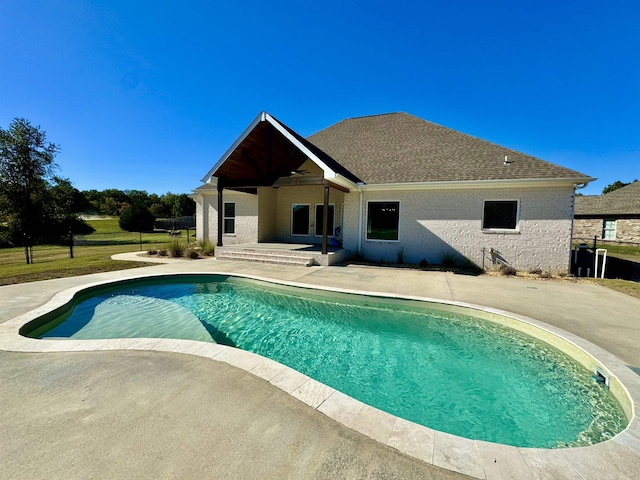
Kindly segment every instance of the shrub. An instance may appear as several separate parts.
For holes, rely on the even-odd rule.
[[[161,256],[167,256],[168,254],[167,250],[164,248],[158,250],[158,255]]]
[[[169,245],[168,249],[170,256],[176,258],[183,257],[185,253],[185,246],[181,240],[177,239],[176,239]]]
[[[533,275],[538,275],[542,274],[542,270],[539,268],[534,268],[530,270],[529,273]]]
[[[151,249],[147,251],[148,255],[156,255],[158,254],[158,250],[152,249]]]
[[[199,243],[199,246],[201,250],[201,253],[206,256],[213,256],[215,251],[215,246],[213,242],[212,243],[209,239],[205,239]]]
[[[397,264],[403,264],[404,262],[404,260],[403,247],[401,247],[398,252],[397,255]]]
[[[425,259],[421,259],[423,260],[420,260],[419,264],[418,264],[420,268],[428,268],[429,264],[427,260]]]
[[[147,208],[142,205],[134,204],[135,205],[130,205],[124,208],[120,215],[119,222],[120,228],[127,231],[138,232],[153,231],[155,218]]]
[[[517,271],[515,268],[509,265],[504,264],[500,266],[499,270],[502,275],[507,276],[512,276],[516,275]]]
[[[192,259],[196,259],[200,258],[200,256],[197,250],[189,248],[186,252],[185,257],[188,258]]]

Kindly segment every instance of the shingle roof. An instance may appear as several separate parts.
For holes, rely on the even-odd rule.
[[[595,196],[580,196],[576,197],[575,208],[575,216],[596,216],[619,215],[631,215],[640,216],[640,180],[603,195]]]
[[[392,113],[347,119],[337,123],[309,137],[308,140],[334,159],[354,175],[367,184],[379,184],[421,182],[527,179],[553,179],[564,178],[588,181],[592,179],[586,175],[427,121],[405,113]],[[504,165],[504,157],[508,156],[509,166]]]

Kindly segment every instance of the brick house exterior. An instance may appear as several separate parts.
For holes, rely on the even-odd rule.
[[[447,260],[487,267],[491,262],[490,251],[497,252],[501,260],[519,270],[540,269],[565,273],[569,268],[575,188],[594,179],[585,175],[403,113],[386,114],[344,120],[305,139],[264,111],[256,118],[203,179],[204,184],[195,190],[198,239],[217,240],[219,246],[263,242],[318,243],[328,240],[339,226],[344,248],[373,261],[417,263],[424,259],[432,265]]]
[[[573,236],[576,241],[583,241],[595,238],[601,241],[611,241],[640,244],[640,182],[636,181],[626,186],[603,195],[595,196],[584,196],[576,197],[574,228]]]

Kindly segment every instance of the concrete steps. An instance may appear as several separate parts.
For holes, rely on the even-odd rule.
[[[216,258],[219,260],[226,260],[245,261],[265,263],[285,265],[304,266],[312,266],[316,264],[312,254],[306,254],[294,251],[278,250],[271,250],[263,249],[218,247],[216,251]]]

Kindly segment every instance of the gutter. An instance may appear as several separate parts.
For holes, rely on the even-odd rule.
[[[471,187],[478,188],[501,188],[535,186],[535,187],[548,186],[573,186],[580,185],[584,186],[597,179],[590,177],[582,178],[554,178],[548,179],[532,178],[518,179],[496,180],[443,181],[433,182],[420,182],[400,183],[372,184],[362,185],[361,189],[365,191],[398,190],[431,190],[442,189],[467,188]]]

